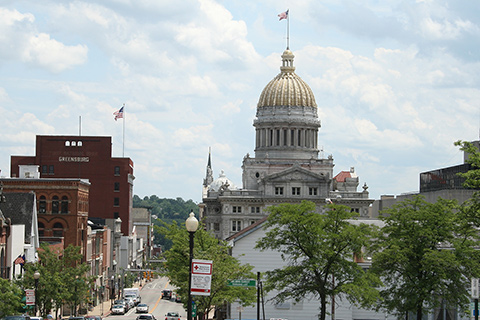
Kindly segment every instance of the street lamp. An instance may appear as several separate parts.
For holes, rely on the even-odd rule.
[[[198,227],[198,221],[195,217],[192,209],[188,218],[185,223],[187,231],[189,232],[189,247],[190,251],[189,262],[189,270],[188,291],[187,314],[187,320],[192,320],[192,298],[191,294],[192,270],[193,250],[194,244],[194,234]]]
[[[35,283],[35,306],[34,304],[35,316],[37,312],[37,305],[38,295],[37,291],[38,287],[38,282],[40,277],[40,273],[39,271],[35,271],[33,275]]]

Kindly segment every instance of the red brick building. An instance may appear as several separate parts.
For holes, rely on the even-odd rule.
[[[89,192],[90,184],[87,180],[77,179],[38,179],[33,178],[6,178],[0,179],[0,183],[3,183],[3,189],[4,193],[25,193],[34,192],[36,196],[39,238],[40,242],[47,242],[53,245],[60,245],[64,248],[71,244],[82,248],[82,253],[85,259],[87,259],[86,253],[87,237],[87,225],[89,205]]]
[[[91,184],[89,195],[89,217],[112,219],[119,217],[122,221],[121,232],[126,235],[131,233],[132,228],[131,213],[133,190],[133,161],[129,158],[113,158],[111,137],[89,136],[37,136],[35,156],[11,156],[11,177],[28,178],[23,176],[19,166],[24,165],[38,165],[41,178],[71,178],[88,179]]]

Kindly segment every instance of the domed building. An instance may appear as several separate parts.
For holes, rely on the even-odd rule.
[[[207,230],[211,231],[217,238],[225,239],[266,216],[265,208],[282,203],[296,203],[306,200],[314,201],[320,214],[326,202],[336,201],[348,206],[365,218],[369,213],[369,206],[375,201],[369,198],[368,188],[365,184],[362,191],[357,191],[359,180],[353,168],[333,175],[333,157],[319,158],[318,135],[321,124],[318,118],[318,109],[312,89],[295,73],[293,53],[288,49],[283,52],[280,73],[266,85],[261,94],[257,106],[256,118],[253,124],[256,133],[255,144],[255,156],[246,155],[243,160],[242,188],[238,188],[222,173],[218,179],[214,181],[210,152],[208,157],[207,172],[204,181],[200,216],[206,224]]]

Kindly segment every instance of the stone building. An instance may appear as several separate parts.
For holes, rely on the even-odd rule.
[[[204,180],[200,215],[209,230],[218,238],[224,239],[263,218],[266,213],[265,208],[282,203],[296,203],[306,199],[315,202],[320,213],[327,202],[339,201],[343,204],[349,206],[363,217],[367,217],[373,199],[369,199],[368,187],[364,185],[362,191],[357,191],[359,180],[353,168],[335,175],[333,174],[334,161],[331,155],[325,158],[318,150],[318,135],[321,124],[318,118],[318,109],[312,89],[295,73],[293,53],[288,49],[283,52],[280,73],[266,85],[261,94],[257,106],[256,118],[253,123],[256,132],[254,157],[248,154],[243,158],[242,188],[238,188],[222,171],[218,178],[214,180],[210,153],[208,159],[206,176]]]

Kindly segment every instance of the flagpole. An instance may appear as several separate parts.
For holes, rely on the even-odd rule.
[[[125,143],[125,120],[126,116],[125,107],[125,102],[123,105],[123,146],[122,157],[124,157]]]
[[[287,50],[289,50],[289,27],[290,13],[288,8],[287,10],[288,14],[287,15]]]

